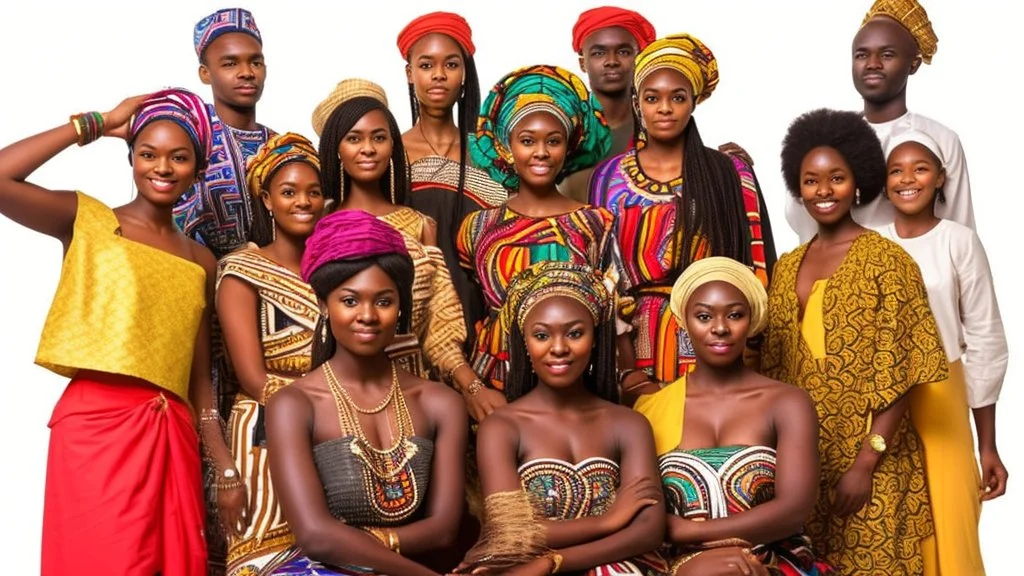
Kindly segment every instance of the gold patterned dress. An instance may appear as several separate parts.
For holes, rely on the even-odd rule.
[[[821,477],[817,504],[806,529],[818,552],[843,575],[923,575],[922,543],[933,534],[921,444],[906,413],[874,472],[871,498],[859,512],[843,519],[830,512],[835,486],[853,463],[869,431],[873,415],[882,412],[916,385],[939,381],[948,377],[948,365],[920,272],[912,258],[896,244],[869,230],[857,238],[833,276],[815,285],[802,320],[796,288],[797,277],[808,243],[778,259],[769,296],[769,321],[761,358],[764,375],[807,389],[816,406],[820,424]]]
[[[258,299],[257,309],[253,311],[257,316],[266,372],[281,383],[290,383],[310,370],[313,337],[319,312],[317,300],[312,288],[295,273],[261,254],[252,243],[247,248],[229,254],[219,261],[217,287],[226,276],[239,279],[256,291]],[[249,502],[249,524],[241,538],[228,538],[227,571],[229,576],[255,574],[272,562],[276,555],[290,546],[294,540],[282,513],[278,498],[271,483],[266,444],[264,405],[239,388],[230,415],[230,445],[235,464],[246,485]]]

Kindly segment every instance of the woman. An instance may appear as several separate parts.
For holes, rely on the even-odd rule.
[[[733,564],[747,564],[752,573],[800,576],[830,574],[832,568],[814,560],[809,540],[800,533],[813,507],[818,483],[817,417],[807,392],[764,377],[743,365],[744,343],[763,329],[767,314],[767,292],[750,268],[728,257],[710,257],[691,264],[674,284],[670,299],[671,310],[691,338],[698,361],[693,370],[665,388],[649,385],[633,407],[651,422],[669,512],[667,542],[672,546],[674,574],[709,574]]]
[[[695,362],[694,350],[685,332],[670,310],[668,296],[672,283],[689,264],[709,256],[727,256],[751,266],[765,286],[776,255],[768,215],[751,164],[737,155],[727,156],[704,145],[693,114],[695,106],[711,96],[719,80],[717,60],[704,44],[687,33],[660,38],[646,47],[636,58],[633,85],[637,132],[635,147],[600,164],[592,177],[590,202],[615,214],[615,230],[636,304],[632,322],[637,356],[635,364],[619,365],[627,371],[623,385],[628,401],[634,396],[629,390],[648,381],[674,382]]]
[[[270,481],[266,448],[265,403],[277,391],[310,370],[313,335],[320,311],[313,289],[300,277],[300,265],[306,242],[325,209],[319,179],[320,163],[315,149],[307,139],[293,132],[272,136],[247,164],[247,188],[253,196],[253,205],[263,208],[254,212],[249,245],[220,259],[217,286],[217,311],[238,391],[233,404],[230,426],[231,447],[237,469],[246,485],[248,514],[244,534],[230,538],[227,559],[229,576],[256,573],[272,562],[274,557],[293,543],[292,535],[284,521],[274,487]]]
[[[560,194],[555,186],[565,175],[594,164],[610,144],[609,129],[582,81],[570,72],[556,67],[540,65],[515,70],[497,83],[486,99],[476,131],[469,139],[474,161],[516,195],[503,205],[473,213],[464,220],[457,239],[461,265],[472,272],[490,311],[478,332],[472,361],[474,369],[493,390],[482,388],[471,393],[478,398],[472,416],[479,421],[506,400],[501,393],[507,375],[509,354],[505,336],[495,322],[508,286],[516,274],[532,264],[544,261],[565,261],[608,272],[610,282],[617,283],[620,265],[616,243],[611,233],[613,217],[608,211],[584,205]]]
[[[665,515],[657,479],[651,428],[641,416],[619,405],[615,374],[616,337],[614,301],[604,285],[602,274],[587,267],[563,262],[540,263],[519,273],[510,287],[501,314],[501,325],[510,332],[511,368],[505,391],[511,403],[495,411],[480,426],[476,451],[485,501],[485,518],[481,541],[469,556],[465,572],[475,565],[512,570],[501,574],[664,574],[668,567],[660,556],[651,552],[663,542]]]
[[[398,128],[381,87],[367,80],[350,79],[340,82],[329,96],[319,104],[313,115],[314,128],[321,137],[319,145],[320,157],[328,159],[321,172],[321,187],[334,204],[334,209],[356,209],[371,213],[403,234],[416,271],[412,295],[411,333],[419,340],[405,339],[395,345],[402,351],[392,350],[392,356],[403,355],[408,369],[422,377],[450,382],[457,391],[469,390],[479,379],[466,361],[463,349],[467,336],[463,312],[442,253],[438,248],[438,230],[433,220],[406,206],[408,191],[405,154]]]
[[[907,413],[908,392],[917,385],[941,381],[948,377],[948,365],[917,264],[901,247],[856,223],[849,214],[853,205],[869,201],[884,188],[886,164],[878,138],[859,114],[821,109],[803,115],[793,122],[783,143],[783,175],[791,193],[800,197],[819,229],[812,241],[781,257],[776,267],[769,299],[769,322],[762,357],[762,374],[807,389],[816,407],[820,424],[819,451],[822,469],[817,503],[807,529],[819,553],[843,575],[885,575],[925,574],[924,546],[933,533],[920,443]]]
[[[467,272],[459,266],[455,238],[462,219],[472,211],[499,205],[507,199],[507,192],[484,172],[469,164],[468,135],[475,127],[480,107],[480,88],[474,58],[475,49],[469,24],[458,14],[447,12],[433,12],[414,19],[398,35],[398,49],[405,61],[413,126],[401,136],[409,163],[411,188],[408,205],[436,221],[439,231],[438,242],[462,306],[468,335],[475,334],[476,324],[484,315],[484,305],[478,290],[472,283]],[[454,120],[456,103],[458,107],[458,121]]]
[[[279,558],[283,564],[271,573],[278,575],[389,574],[435,576],[436,572],[409,558],[442,549],[454,541],[462,508],[467,422],[458,397],[445,387],[399,369],[385,352],[397,332],[407,330],[410,315],[413,266],[401,234],[374,216],[363,211],[343,210],[322,218],[308,242],[302,261],[302,276],[316,292],[321,312],[314,348],[312,372],[273,394],[267,406],[266,428],[271,474],[285,516],[297,544]]]
[[[984,575],[978,534],[980,502],[1003,495],[1008,475],[997,450],[995,432],[996,403],[1007,368],[1008,350],[987,256],[977,234],[968,227],[935,216],[936,205],[945,201],[943,191],[946,175],[940,147],[930,136],[915,130],[892,137],[889,142],[887,196],[896,209],[896,221],[879,231],[908,251],[920,267],[927,289],[928,299],[938,325],[950,367],[950,378],[915,388],[910,397],[910,413],[924,449],[928,488],[930,493],[940,574]],[[979,478],[969,420],[968,405],[974,412],[983,475]]]
[[[181,195],[204,174],[210,146],[210,120],[203,100],[191,92],[173,89],[125,100],[110,112],[75,114],[70,122],[0,149],[0,213],[29,228],[60,240],[65,250],[61,278],[41,336],[36,363],[71,379],[52,415],[44,511],[41,574],[71,574],[86,566],[112,574],[155,574],[188,576],[206,572],[206,557],[199,446],[192,410],[200,412],[200,429],[207,454],[217,469],[222,520],[229,526],[237,526],[245,493],[238,489],[232,458],[220,434],[210,378],[209,319],[216,261],[209,250],[188,239],[173,226],[172,208]],[[73,144],[86,145],[106,135],[127,140],[137,196],[114,210],[82,192],[48,190],[25,181],[36,169]]]

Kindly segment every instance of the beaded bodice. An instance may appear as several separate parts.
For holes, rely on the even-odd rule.
[[[659,457],[659,467],[668,511],[691,520],[704,520],[721,518],[747,510],[774,498],[776,455],[775,449],[765,446],[728,446],[689,450],[676,449]]]
[[[568,520],[603,514],[611,504],[620,481],[619,465],[611,460],[601,457],[592,457],[575,464],[558,459],[544,458],[527,461],[520,466],[518,471],[523,488],[527,493],[536,513],[550,520]]]

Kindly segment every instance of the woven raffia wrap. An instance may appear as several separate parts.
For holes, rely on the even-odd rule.
[[[866,24],[872,19],[878,16],[886,16],[896,21],[909,31],[917,43],[920,54],[925,64],[930,64],[933,56],[936,52],[938,40],[927,14],[922,5],[916,0],[877,0],[866,15],[862,25]]]
[[[550,552],[546,542],[546,532],[541,524],[535,518],[533,509],[525,490],[492,493],[484,499],[484,518],[479,539],[465,557],[465,564],[477,563],[493,570],[501,570],[525,564]]]

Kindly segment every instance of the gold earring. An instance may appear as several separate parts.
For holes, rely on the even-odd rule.
[[[322,343],[326,344],[328,337],[328,328],[329,318],[326,314],[321,317],[322,324],[320,338]]]
[[[276,240],[276,221],[274,218],[272,210],[268,209],[268,215],[269,213],[272,229],[272,242]]]
[[[390,186],[390,199],[392,204],[395,204],[395,174],[393,158],[389,160]]]
[[[855,202],[856,206],[861,204],[861,199],[860,192],[859,188],[855,188]]]

